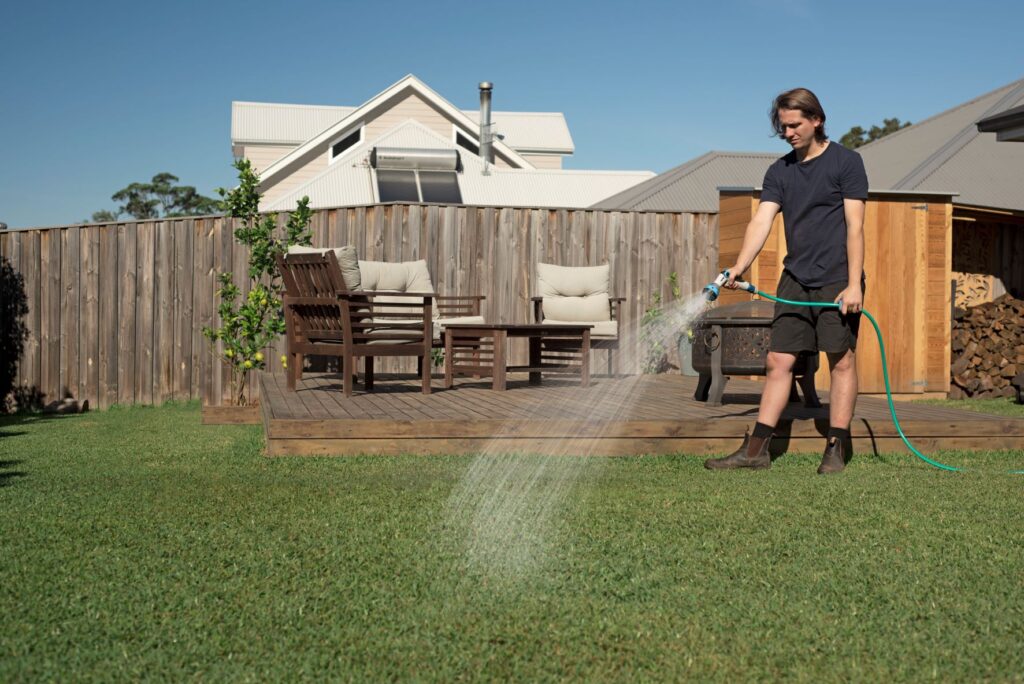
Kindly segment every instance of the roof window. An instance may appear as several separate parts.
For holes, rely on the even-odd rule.
[[[349,149],[362,141],[363,126],[359,126],[357,129],[346,134],[331,145],[331,161],[343,155]]]

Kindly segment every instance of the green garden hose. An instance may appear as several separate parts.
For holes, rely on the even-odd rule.
[[[861,311],[871,323],[876,333],[880,349],[883,375],[887,399],[893,423],[900,437],[909,450],[920,459],[930,465],[942,470],[954,472],[964,472],[963,468],[947,465],[929,458],[914,447],[904,433],[897,417],[890,384],[883,338],[879,325],[873,316],[867,311],[863,309]],[[841,308],[841,302],[813,302],[793,301],[773,296],[759,290],[753,284],[736,280],[735,283],[738,288],[772,301],[790,305],[824,308]],[[709,284],[704,290],[704,294],[710,302],[717,298],[720,288],[728,280],[728,271],[724,271],[713,284]],[[1010,474],[1024,474],[1024,470],[1011,470]]]

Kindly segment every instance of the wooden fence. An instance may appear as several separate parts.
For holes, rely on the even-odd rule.
[[[234,241],[232,220],[221,217],[201,217],[5,231],[0,234],[0,256],[22,274],[28,303],[29,339],[19,364],[16,386],[38,389],[45,403],[68,395],[102,408],[115,404],[158,404],[167,400],[201,399],[208,405],[221,405],[229,395],[229,375],[201,328],[217,324],[216,274],[229,269],[244,288],[248,251]],[[718,222],[716,214],[659,213],[418,205],[380,205],[315,211],[312,222],[314,246],[355,245],[361,259],[395,261],[426,259],[438,294],[485,294],[483,312],[489,321],[529,321],[535,262],[569,265],[612,264],[612,296],[625,296],[624,325],[635,326],[656,292],[670,302],[669,274],[677,272],[684,297],[713,279],[717,262]],[[270,355],[270,370],[280,371],[280,348]]]

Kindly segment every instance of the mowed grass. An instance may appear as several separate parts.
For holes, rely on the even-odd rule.
[[[766,472],[711,473],[697,456],[675,455],[613,459],[568,459],[560,467],[574,470],[541,521],[546,553],[518,573],[494,572],[467,557],[466,526],[446,507],[472,457],[263,458],[260,427],[201,427],[197,406],[164,406],[51,418],[0,418],[0,681],[522,680],[646,681],[786,679],[798,681],[1021,680],[1024,667],[1023,477],[1002,474],[1005,469],[1024,467],[1024,452],[937,454],[941,461],[974,467],[964,474],[943,473],[902,455],[856,459],[840,477],[817,477],[817,455],[785,456]],[[553,480],[541,476],[532,488],[546,488]]]
[[[1024,418],[1024,404],[1018,404],[1014,398],[995,398],[993,399],[962,399],[958,400],[940,399],[917,400],[916,403],[926,404],[1003,416],[1019,418]]]

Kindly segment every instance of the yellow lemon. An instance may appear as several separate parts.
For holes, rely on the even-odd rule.
[[[262,352],[256,352],[254,356],[255,360],[258,362],[262,362],[264,358],[264,356]]]

